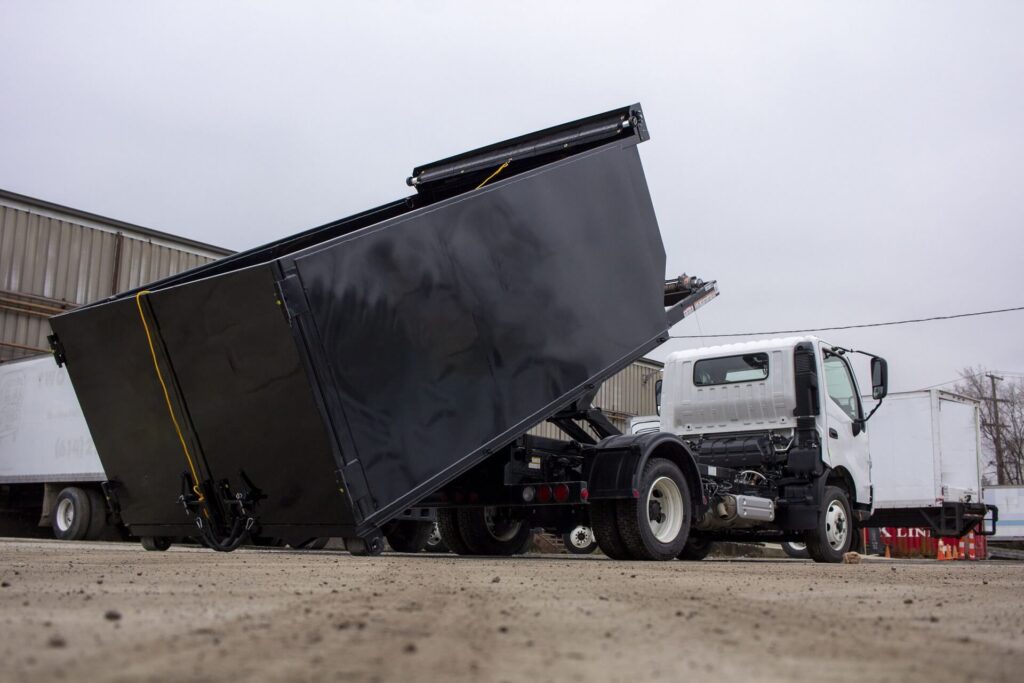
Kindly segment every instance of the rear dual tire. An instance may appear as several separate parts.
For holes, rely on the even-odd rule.
[[[384,534],[389,544],[394,551],[402,553],[420,553],[427,545],[434,528],[434,523],[429,521],[395,520],[384,527]]]
[[[490,507],[476,508],[442,509],[438,511],[438,530],[442,541],[451,551],[461,555],[481,555],[510,556],[527,552],[532,538],[532,531],[526,521],[513,519],[503,509]]]
[[[674,559],[684,551],[689,535],[693,508],[688,484],[678,465],[666,459],[652,457],[645,465],[640,478],[639,495],[632,499],[594,502],[591,506],[591,520],[598,544],[606,555],[612,559],[655,560],[661,561]]]

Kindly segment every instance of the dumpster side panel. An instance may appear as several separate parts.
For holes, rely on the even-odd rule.
[[[75,312],[51,319],[51,326],[62,341],[67,359],[67,369],[107,477],[117,485],[113,492],[120,506],[122,519],[127,525],[191,525],[190,520],[176,499],[181,491],[180,479],[187,466],[156,375],[145,334],[134,299],[124,299],[90,308],[88,313]]]
[[[346,237],[295,259],[329,368],[324,368],[343,414],[334,422],[348,425],[377,510],[379,519],[431,492],[483,457],[486,451],[523,432],[553,409],[570,401],[598,376],[625,367],[667,331],[663,300],[664,251],[635,145],[610,145],[491,185]]]
[[[278,525],[334,525],[336,533],[353,524],[346,500],[338,490],[336,460],[290,328],[276,298],[274,272],[267,264],[151,293],[150,303],[203,455],[216,482],[226,478],[235,492],[242,489],[241,471],[268,497],[259,503],[258,518],[263,527]]]

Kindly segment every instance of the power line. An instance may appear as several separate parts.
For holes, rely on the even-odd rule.
[[[964,381],[979,376],[984,375],[989,371],[988,370],[959,377],[954,379],[920,388],[919,390],[926,390]],[[1019,377],[1024,377],[1024,372],[997,371],[1004,375]]]
[[[988,315],[1024,310],[1024,306],[1013,307],[950,315],[913,319],[883,322],[799,329],[717,334],[681,335],[670,335],[671,338],[684,339],[713,338],[759,336],[787,334],[794,334],[820,331],[843,330],[912,324]]]

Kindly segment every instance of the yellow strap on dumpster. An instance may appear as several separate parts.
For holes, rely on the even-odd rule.
[[[141,297],[150,293],[149,290],[142,290],[136,294],[135,299],[147,340],[157,377],[161,386],[169,413],[189,466],[193,482],[193,490],[198,498],[199,502],[204,502],[205,498],[199,486],[199,479],[198,474],[173,408],[171,399],[158,362],[152,337],[141,303]]]

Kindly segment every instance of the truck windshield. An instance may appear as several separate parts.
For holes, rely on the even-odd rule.
[[[700,360],[695,363],[693,381],[696,386],[703,386],[744,382],[759,381],[768,377],[769,371],[769,364],[768,353],[757,353],[717,358]]]

